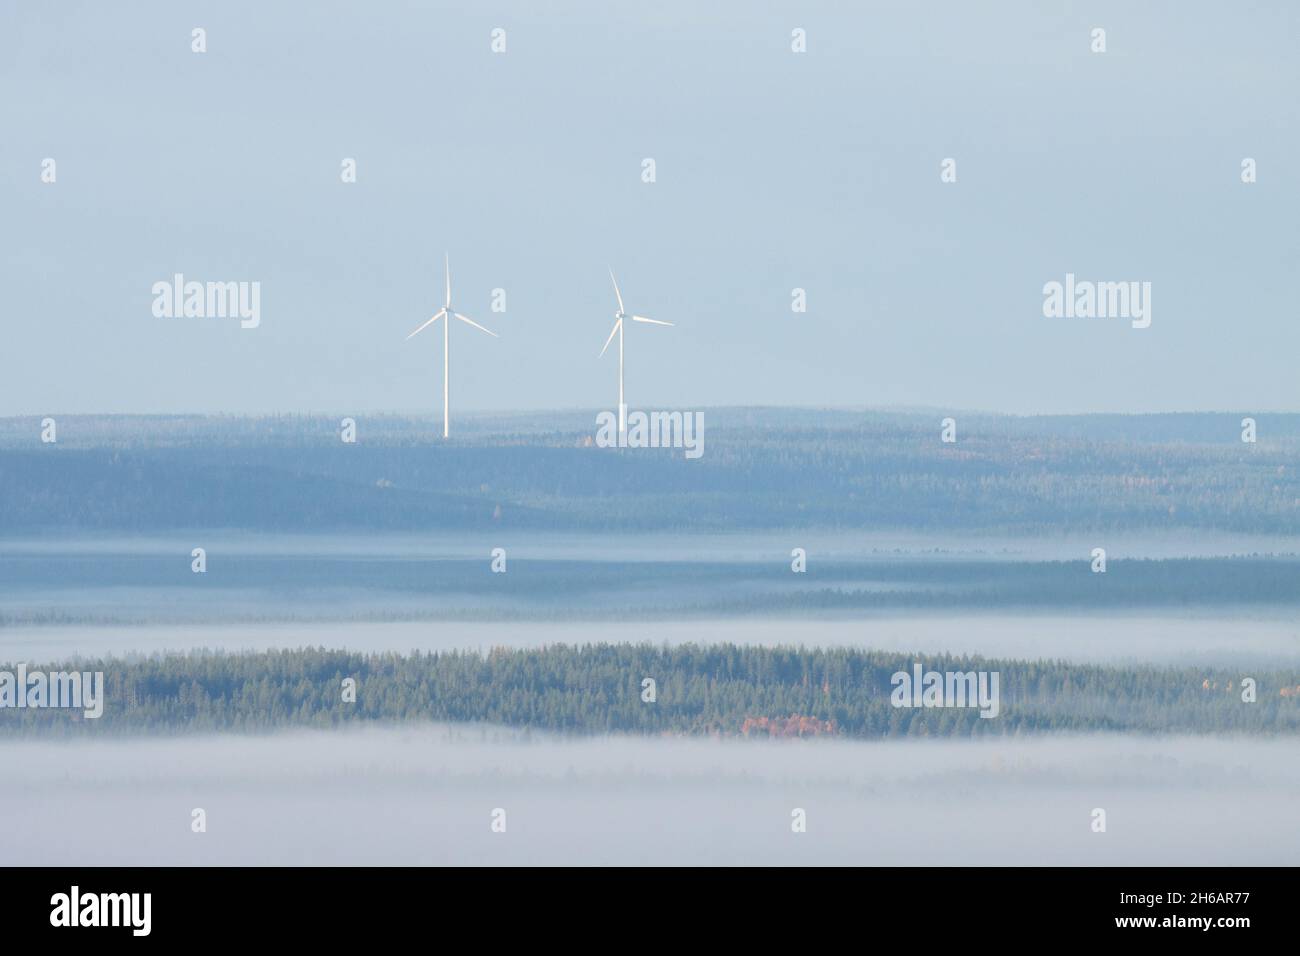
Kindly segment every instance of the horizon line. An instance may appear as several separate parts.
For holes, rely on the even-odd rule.
[[[1136,418],[1141,417],[1208,415],[1290,416],[1300,415],[1300,410],[1264,409],[1188,409],[1153,411],[1088,411],[1020,412],[932,405],[854,405],[810,404],[806,405],[738,404],[688,406],[647,403],[645,408],[629,408],[629,412],[809,412],[813,413],[918,415],[925,414],[964,415],[1014,419],[1108,417]],[[0,422],[47,417],[102,418],[233,418],[244,419],[353,417],[366,416],[411,419],[427,417],[435,421],[440,413],[423,410],[369,408],[359,410],[323,409],[252,411],[194,410],[172,411],[60,411],[24,412],[0,415]],[[568,406],[532,410],[510,409],[467,409],[458,413],[469,418],[529,418],[550,415],[590,415],[614,411],[600,406]]]

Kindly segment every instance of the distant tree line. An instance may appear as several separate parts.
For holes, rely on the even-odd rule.
[[[380,416],[359,422],[357,444],[341,443],[336,420],[317,417],[234,418],[70,418],[62,422],[58,445],[40,445],[36,420],[0,419],[0,535],[68,530],[155,531],[174,528],[237,528],[267,531],[377,531],[492,528],[600,531],[799,528],[1005,531],[1208,528],[1255,533],[1300,533],[1300,416],[1262,416],[1258,443],[1240,442],[1239,415],[1010,417],[958,416],[958,442],[942,444],[935,416],[741,409],[706,415],[706,453],[694,462],[672,449],[613,450],[590,447],[595,422],[559,414],[550,430],[535,416],[445,443],[433,436],[429,423]]]
[[[742,736],[939,737],[1094,731],[1173,733],[1295,734],[1300,731],[1300,673],[1279,671],[1233,672],[1195,668],[1118,667],[935,656],[922,658],[876,651],[723,645],[670,646],[602,644],[475,652],[368,654],[312,648],[235,654],[209,652],[45,665],[44,670],[104,671],[108,693],[102,718],[85,720],[77,711],[0,709],[0,736],[43,734],[67,736],[266,731],[285,728],[323,728],[377,722],[471,722],[579,734],[607,733]],[[891,704],[892,675],[911,671],[918,659],[926,671],[999,673],[1000,714],[983,719],[976,708],[901,708]],[[1243,701],[1247,676],[1254,681],[1255,702]]]

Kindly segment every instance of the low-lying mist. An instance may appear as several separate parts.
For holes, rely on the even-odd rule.
[[[4,865],[215,864],[792,864],[935,865],[939,864],[1160,865],[1294,864],[1300,846],[1295,807],[1300,768],[1294,740],[1109,736],[867,743],[838,740],[763,741],[556,737],[493,728],[429,725],[415,728],[296,733],[262,736],[0,743],[0,815],[7,824],[0,859]],[[205,810],[207,832],[191,832],[193,809]],[[806,811],[807,832],[792,833],[793,810]],[[505,810],[506,833],[492,832],[493,810]],[[1091,829],[1097,807],[1106,812],[1106,833]]]
[[[245,651],[319,646],[363,652],[396,652],[539,647],[561,643],[730,643],[769,646],[847,647],[926,654],[971,654],[1020,659],[1055,659],[1094,663],[1139,663],[1244,667],[1300,665],[1300,627],[1294,614],[1236,612],[1191,613],[1173,611],[1145,614],[1006,614],[1002,613],[892,614],[867,617],[706,619],[685,621],[519,622],[467,621],[343,622],[122,626],[44,625],[0,627],[0,660],[52,661],[76,658],[200,650]]]

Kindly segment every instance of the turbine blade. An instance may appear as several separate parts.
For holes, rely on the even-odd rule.
[[[449,253],[445,253],[445,288],[446,290],[445,309],[449,309],[451,302],[451,291],[449,267]]]
[[[600,356],[604,355],[615,335],[618,332],[622,325],[622,320],[620,319],[616,321],[616,322],[604,346],[601,351]]]
[[[462,314],[453,312],[452,314],[457,318],[494,337],[499,337],[497,334],[482,326]]]
[[[618,285],[611,268],[610,273],[611,279],[613,283],[618,303],[619,311],[621,313],[626,312]]]
[[[634,321],[672,327],[673,323],[665,321],[652,319],[647,317],[633,315],[632,318]]]
[[[410,339],[446,314],[446,309],[440,311],[420,326],[406,337],[406,341]]]

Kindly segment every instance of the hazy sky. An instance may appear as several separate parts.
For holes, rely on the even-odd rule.
[[[442,255],[450,251],[458,307],[502,336],[452,329],[452,408],[614,407],[617,357],[596,358],[615,309],[606,267],[616,268],[629,308],[677,327],[632,326],[627,341],[627,398],[633,407],[739,404],[925,405],[1019,411],[1298,410],[1296,272],[1300,5],[1277,3],[644,3],[337,3],[295,8],[267,3],[5,3],[0,10],[0,261],[3,285],[0,415],[107,411],[440,411],[441,331],[403,341],[440,304]],[[1083,279],[1152,282],[1152,327],[1137,331],[1124,319],[1045,319],[1042,286],[1070,271]],[[261,327],[244,331],[234,319],[156,319],[150,286],[179,272],[192,279],[261,282]],[[1258,161],[1258,183],[1239,181],[1243,156]],[[791,313],[791,288],[807,288],[808,312]],[[957,159],[958,183],[940,183],[940,161]],[[339,182],[344,157],[358,160],[358,183]],[[1091,28],[1106,28],[1107,53],[1090,53]],[[507,313],[489,311],[492,288],[507,289]],[[191,53],[193,27],[206,28],[208,53]],[[506,29],[507,53],[490,52],[492,28]],[[808,53],[790,52],[793,28],[806,29]],[[44,158],[57,160],[57,183],[40,182]],[[641,182],[643,158],[656,159],[657,182]]]

